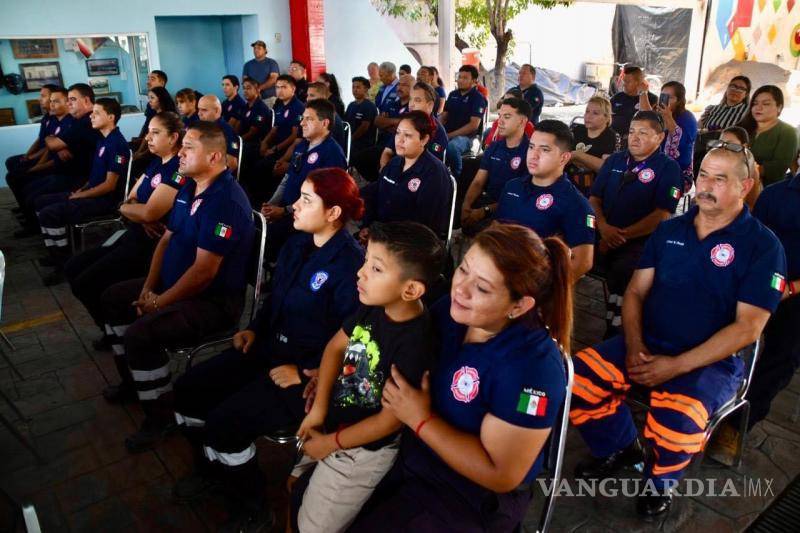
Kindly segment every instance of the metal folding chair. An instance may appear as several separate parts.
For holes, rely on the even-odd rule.
[[[744,363],[744,374],[743,379],[733,397],[724,404],[714,413],[710,417],[704,432],[702,451],[693,458],[693,463],[702,461],[706,446],[720,423],[735,412],[741,409],[742,413],[739,424],[739,442],[737,448],[737,453],[731,466],[738,469],[741,465],[744,443],[746,436],[750,410],[750,404],[746,397],[761,348],[761,339],[757,339],[755,342],[739,350],[732,356],[741,358]],[[641,408],[649,410],[649,405],[640,399],[628,394],[627,400],[631,403]]]
[[[346,146],[345,155],[349,166],[350,163],[351,148],[352,136],[352,132],[351,127],[349,123],[345,121],[342,122],[343,127],[346,137]]]
[[[251,269],[248,274],[248,284],[252,286],[252,301],[247,316],[249,322],[254,318],[260,303],[264,273],[264,262],[266,243],[267,224],[264,216],[258,211],[253,211],[256,234],[253,245],[251,264]],[[202,351],[215,346],[231,342],[233,334],[237,331],[238,327],[230,331],[210,336],[199,344],[194,346],[187,346],[167,349],[167,353],[186,357],[186,370],[190,369],[196,355]]]
[[[574,377],[574,367],[570,355],[562,351],[562,356],[565,368],[565,374],[567,379],[565,399],[556,422],[551,431],[546,459],[546,468],[550,475],[550,489],[545,498],[539,523],[537,529],[537,533],[547,533],[553,516],[553,512],[561,478],[563,462],[569,424],[569,415]]]
[[[448,230],[447,234],[446,247],[448,251],[451,249],[453,232],[454,231],[455,217],[457,197],[457,181],[453,175],[449,173],[449,175],[452,187],[451,202],[451,206],[450,213]]]
[[[241,136],[237,136],[238,138],[238,150],[237,169],[235,179],[236,177],[237,182],[240,180],[242,164],[243,156],[243,150],[244,142]]]
[[[87,228],[96,227],[107,225],[122,224],[122,217],[118,215],[108,216],[110,215],[103,215],[84,222],[70,225],[69,231],[70,237],[70,241],[73,255],[78,251],[83,251],[84,241],[83,237],[84,232]],[[128,166],[125,180],[125,184],[122,197],[120,202],[124,202],[127,198],[130,191],[131,184],[130,182],[132,169],[133,155],[132,150],[129,150]],[[81,241],[78,249],[77,241]]]

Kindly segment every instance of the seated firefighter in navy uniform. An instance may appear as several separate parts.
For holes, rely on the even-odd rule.
[[[179,175],[187,181],[176,197],[166,230],[156,247],[147,277],[122,282],[109,287],[102,296],[105,320],[114,335],[115,359],[123,383],[105,389],[104,396],[111,402],[123,402],[136,394],[141,402],[146,417],[139,431],[126,439],[126,445],[131,452],[141,451],[156,442],[172,425],[171,394],[171,375],[166,347],[197,343],[209,335],[228,331],[237,325],[245,301],[246,271],[250,267],[254,234],[253,217],[246,195],[225,166],[226,146],[224,135],[216,124],[199,121],[188,127],[180,153]]]
[[[176,484],[173,495],[177,501],[193,501],[221,482],[235,494],[239,509],[233,509],[234,520],[258,520],[263,502],[264,479],[258,468],[254,440],[259,436],[300,423],[305,416],[303,392],[312,370],[318,368],[326,344],[342,326],[343,321],[355,311],[358,303],[357,273],[364,260],[363,250],[346,229],[347,221],[361,218],[363,204],[354,180],[343,169],[327,168],[311,172],[302,184],[301,195],[294,205],[294,233],[282,248],[273,276],[271,293],[253,321],[234,336],[234,347],[190,369],[175,384],[176,418],[195,451],[195,472]]]
[[[671,489],[678,484],[693,457],[705,447],[705,431],[710,417],[735,394],[743,378],[743,360],[733,354],[758,339],[771,313],[776,309],[785,288],[786,260],[782,246],[774,234],[750,214],[743,201],[754,182],[748,170],[753,166],[751,154],[715,148],[704,157],[697,181],[696,206],[683,215],[661,223],[649,239],[623,299],[623,333],[575,355],[575,381],[570,417],[589,447],[592,457],[578,464],[575,478],[600,479],[611,477],[624,468],[644,464],[645,483],[637,501],[637,511],[646,517],[661,515],[671,506]],[[629,408],[624,400],[633,383],[648,389],[650,406],[643,433],[654,451],[646,459]]]
[[[75,297],[81,302],[104,335],[92,343],[96,350],[111,350],[111,332],[106,332],[102,313],[101,296],[106,289],[116,283],[146,276],[155,247],[164,231],[164,226],[177,194],[187,179],[177,173],[179,161],[178,155],[184,130],[180,117],[172,112],[161,112],[152,117],[149,122],[147,135],[143,139],[151,153],[156,156],[131,188],[128,197],[118,210],[126,222],[125,232],[120,236],[114,236],[100,246],[86,250],[72,257],[64,267],[65,274]]]
[[[109,98],[99,98],[95,103],[91,115],[92,127],[102,135],[96,146],[94,159],[88,181],[75,191],[46,194],[37,198],[34,205],[46,246],[51,253],[52,265],[56,267],[56,271],[45,279],[47,285],[62,281],[61,269],[69,256],[69,240],[66,226],[86,221],[95,216],[113,213],[120,200],[119,191],[123,188],[127,173],[130,153],[127,142],[116,125],[121,115],[121,106],[116,100]]]

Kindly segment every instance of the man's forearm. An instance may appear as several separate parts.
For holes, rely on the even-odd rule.
[[[680,365],[683,374],[699,368],[704,367],[726,358],[744,347],[754,342],[759,337],[762,328],[748,321],[737,321],[720,330],[706,341],[692,349],[676,357],[676,361]]]
[[[626,347],[629,352],[633,350],[640,349],[644,344],[641,318],[645,295],[639,295],[637,291],[629,289],[625,291],[623,298],[622,311],[622,324]]]
[[[159,306],[162,307],[172,303],[185,300],[200,293],[208,287],[213,281],[217,271],[204,267],[200,267],[195,263],[184,273],[172,287],[159,296]]]
[[[639,237],[650,235],[657,227],[661,222],[668,219],[670,215],[668,211],[661,209],[657,209],[637,222],[625,228],[625,237],[629,240]]]
[[[152,257],[149,271],[143,287],[153,291],[158,284],[160,277],[160,272],[164,254],[171,237],[165,234],[159,241]]]

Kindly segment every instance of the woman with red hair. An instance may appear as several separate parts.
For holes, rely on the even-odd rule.
[[[273,518],[262,508],[264,479],[258,467],[254,441],[258,437],[299,423],[305,415],[302,393],[311,370],[318,368],[326,343],[341,328],[343,320],[354,312],[358,304],[357,273],[364,260],[363,250],[345,228],[348,221],[361,219],[364,208],[357,186],[350,175],[340,168],[326,168],[311,172],[301,186],[300,197],[293,205],[293,226],[297,230],[282,247],[272,281],[272,290],[258,314],[248,327],[233,336],[233,347],[187,371],[175,384],[175,416],[195,450],[195,471],[177,483],[173,495],[176,500],[186,502],[197,499],[217,485],[224,484],[237,506],[230,514],[235,525],[267,523]]]

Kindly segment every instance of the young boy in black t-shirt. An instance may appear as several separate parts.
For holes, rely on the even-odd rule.
[[[383,387],[393,365],[418,388],[424,371],[430,368],[435,353],[434,334],[429,315],[421,300],[427,289],[435,282],[442,268],[444,249],[438,237],[426,227],[413,221],[371,225],[365,264],[358,272],[358,289],[361,306],[328,344],[322,357],[316,394],[312,407],[298,430],[306,456],[291,474],[297,477],[316,463],[303,494],[302,482],[294,485],[293,501],[301,502],[295,525],[304,533],[320,531],[331,532],[345,531],[396,459],[401,424],[391,413],[382,409],[381,402]]]

